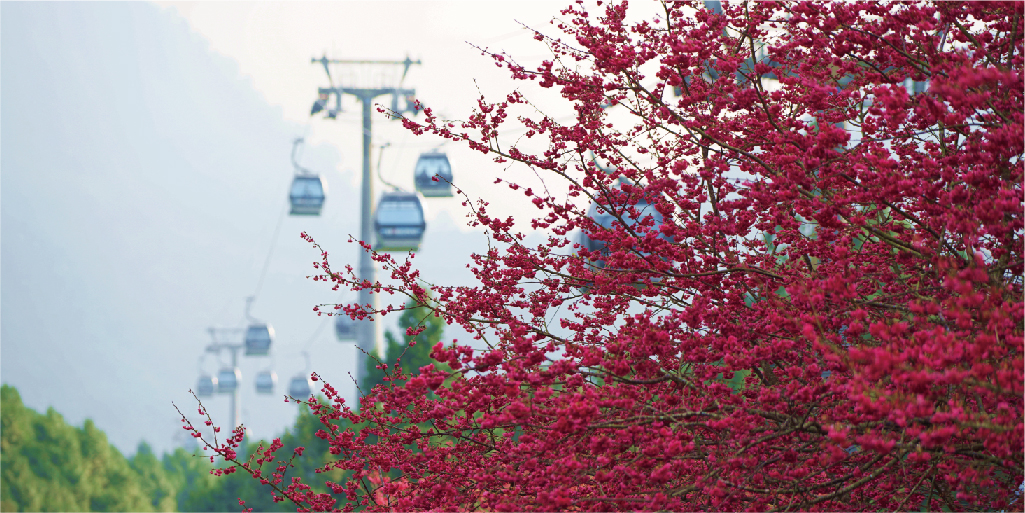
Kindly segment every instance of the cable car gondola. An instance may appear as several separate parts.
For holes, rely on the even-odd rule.
[[[343,313],[344,314],[336,315],[337,318],[335,324],[336,335],[339,341],[349,341],[356,340],[356,322]]]
[[[265,370],[256,375],[255,382],[256,392],[259,394],[273,394],[277,381],[277,374],[270,370]]]
[[[424,206],[420,194],[416,193],[400,191],[383,192],[374,213],[375,250],[388,252],[409,251],[418,251],[426,227]]]
[[[607,229],[613,229],[614,216],[604,209],[598,207],[597,203],[592,202],[588,210],[588,216],[598,225]],[[603,254],[607,253],[606,248],[606,244],[602,241],[591,239],[583,230],[580,234],[580,245],[592,252],[599,252]],[[603,261],[597,261],[596,266],[603,267]]]
[[[308,353],[304,351],[303,354],[306,364],[305,371],[292,378],[289,385],[289,395],[296,399],[305,400],[309,398],[312,393],[314,385],[310,375],[310,366]]]
[[[269,354],[270,349],[274,336],[274,330],[269,324],[260,322],[254,322],[248,326],[245,337],[245,356],[264,356]]]
[[[321,212],[325,198],[326,185],[320,176],[314,175],[310,176],[302,175],[296,175],[293,180],[289,197],[291,206],[290,215],[319,216]]]
[[[292,378],[289,387],[289,395],[296,399],[305,400],[309,398],[312,392],[313,384],[309,377],[301,374]]]
[[[208,397],[212,396],[216,389],[218,384],[218,379],[208,374],[203,374],[198,379],[196,387],[196,395],[199,397]]]
[[[623,209],[620,216],[627,223],[627,227],[632,229],[638,222],[650,215],[654,217],[654,225],[651,229],[660,232],[660,228],[664,223],[664,218],[647,199],[641,199],[634,205],[639,214],[637,219],[630,219],[629,214]],[[613,230],[619,220],[607,209],[610,207],[600,207],[597,203],[592,201],[588,209],[587,215],[597,224],[606,229]],[[587,250],[606,256],[610,253],[604,241],[591,239],[586,232],[580,231],[580,245]],[[616,169],[607,163],[597,158],[592,150],[589,155],[596,167],[610,176]],[[599,259],[592,262],[597,268],[605,268],[605,260]],[[618,186],[630,183],[623,176],[616,181]],[[661,238],[669,240],[664,233],[658,233]]]
[[[638,219],[630,219],[628,214],[624,212],[620,215],[631,229],[641,220],[649,216],[654,217],[654,226],[649,229],[658,231],[664,222],[663,216],[648,201],[642,200],[636,203],[635,207],[639,213]],[[620,221],[608,211],[606,207],[599,207],[597,203],[592,202],[588,210],[588,216],[597,224],[606,229],[613,230]],[[580,234],[580,245],[589,251],[598,253],[603,256],[608,256],[610,252],[605,242],[593,239],[583,230]],[[591,261],[596,268],[606,268],[604,259],[599,258]],[[661,239],[670,240],[664,233],[659,233]]]
[[[252,302],[255,301],[255,296],[247,298],[245,313],[246,317],[250,322],[247,328],[244,339],[245,353],[246,356],[264,356],[269,354],[274,336],[274,330],[269,324],[255,320],[249,314]]]
[[[296,151],[303,138],[297,138],[294,142],[291,156],[295,174],[290,190],[289,197],[291,207],[290,215],[305,216],[319,216],[321,212],[326,196],[326,184],[320,176],[300,166],[296,160]]]
[[[217,392],[222,394],[233,393],[238,387],[241,380],[241,372],[238,367],[232,368],[221,368],[217,378]]]
[[[435,151],[428,153],[422,153],[417,162],[414,173],[415,187],[424,197],[452,197],[451,183],[453,176],[450,164],[446,154]],[[438,180],[433,179],[437,174]]]
[[[216,377],[203,370],[203,366],[204,356],[199,356],[197,367],[199,374],[195,390],[195,394],[199,397],[211,397],[216,391],[218,382]]]

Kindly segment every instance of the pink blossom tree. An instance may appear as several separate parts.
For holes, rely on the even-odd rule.
[[[1015,494],[1023,479],[1023,32],[1023,3],[941,2],[730,3],[719,9],[673,2],[651,21],[627,21],[627,3],[597,3],[592,14],[581,2],[562,11],[561,37],[534,32],[554,56],[536,68],[523,67],[510,55],[484,53],[515,79],[553,89],[574,106],[576,119],[566,124],[538,112],[518,90],[495,102],[483,97],[466,121],[441,120],[427,108],[425,121],[403,120],[410,131],[441,136],[567,184],[568,195],[507,184],[539,209],[533,220],[492,217],[484,200],[463,203],[494,243],[486,254],[473,255],[474,287],[429,286],[410,263],[376,254],[398,285],[359,283],[350,270],[334,272],[324,252],[315,279],[422,300],[442,319],[477,335],[476,348],[456,342],[434,346],[432,357],[452,372],[429,365],[399,386],[379,386],[352,409],[325,383],[328,404],[310,402],[338,459],[328,467],[349,471],[347,482],[327,483],[337,496],[311,494],[268,449],[245,462],[231,460],[304,509],[387,510],[995,510],[1022,506]],[[318,312],[366,317],[366,307],[354,304]],[[528,248],[524,231],[546,229],[548,242]],[[524,144],[499,144],[500,133],[525,129]],[[217,446],[218,453],[234,457],[231,446]]]

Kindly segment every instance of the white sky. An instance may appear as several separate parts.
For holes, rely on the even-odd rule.
[[[531,63],[549,55],[516,21],[549,30],[548,20],[564,6],[564,2],[338,2],[313,3],[297,2],[200,2],[194,3],[160,2],[186,18],[191,27],[211,42],[211,49],[236,61],[242,74],[250,79],[269,104],[281,108],[284,119],[304,124],[310,121],[309,110],[318,86],[328,86],[322,66],[310,63],[311,58],[366,59],[401,60],[408,55],[424,64],[412,67],[403,85],[417,89],[417,97],[445,117],[467,117],[482,92],[490,98],[502,98],[515,84],[469,43],[509,51]],[[436,146],[441,140],[428,137],[414,138],[397,124],[377,119],[374,126],[374,144],[391,142],[394,148],[387,151],[382,162],[385,176],[407,186],[411,183],[411,170],[418,152]],[[344,167],[360,170],[359,106],[352,97],[345,97],[345,112],[337,122],[314,117],[310,127],[310,143],[328,143],[341,149]],[[447,147],[457,169],[457,182],[471,186],[483,181],[468,182],[474,165],[485,165],[489,161],[461,148]],[[350,70],[361,83],[399,75],[395,69],[358,67]],[[377,100],[387,106],[391,99],[383,96]],[[471,160],[464,165],[460,157]]]
[[[313,58],[402,60],[408,55],[424,64],[412,67],[403,85],[417,89],[417,97],[445,118],[467,119],[481,94],[495,102],[517,87],[546,114],[565,121],[573,118],[573,108],[553,90],[539,88],[532,82],[515,82],[474,46],[510,53],[521,64],[537,64],[552,57],[545,44],[535,41],[525,25],[549,35],[561,35],[551,21],[563,17],[559,12],[569,1],[360,2],[156,2],[182,15],[194,30],[211,42],[211,50],[231,58],[269,104],[281,108],[284,119],[298,123],[309,123],[310,143],[332,145],[341,151],[343,168],[360,171],[359,106],[352,97],[345,97],[344,112],[336,122],[308,116],[318,86],[328,85],[322,66],[309,62]],[[473,198],[481,197],[525,220],[537,210],[519,198],[504,203],[508,190],[481,175],[492,177],[500,171],[487,155],[450,144],[444,146],[456,170],[456,183]],[[411,187],[411,172],[418,153],[444,142],[433,136],[414,137],[396,123],[377,118],[374,127],[374,144],[392,143],[381,161],[384,177],[400,186]],[[457,219],[463,216],[456,200],[431,200],[429,218],[441,210],[451,211]],[[662,10],[657,2],[637,2],[631,8],[632,17],[648,18]],[[385,76],[380,69],[350,68],[350,79],[376,82]],[[529,170],[513,166],[513,176],[528,187],[537,179]],[[390,97],[380,97],[377,101],[390,106]],[[563,185],[549,180],[548,185],[560,190]],[[398,76],[397,68],[390,70],[390,77]],[[519,134],[513,129],[509,140]]]

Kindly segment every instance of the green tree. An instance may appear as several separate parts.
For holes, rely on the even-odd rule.
[[[238,498],[244,498],[256,511],[295,511],[291,502],[274,503],[257,480],[243,473],[216,478],[209,473],[215,467],[203,451],[190,452],[179,448],[158,458],[147,443],[141,442],[134,457],[127,459],[107,441],[106,435],[88,419],[81,429],[68,425],[52,407],[44,415],[24,406],[16,388],[4,385],[2,389],[2,438],[0,442],[0,485],[0,511],[227,511],[238,507]],[[294,425],[281,436],[284,447],[275,455],[288,460],[296,447],[305,447],[305,457],[296,459],[295,466],[288,469],[285,480],[289,482],[292,477],[302,477],[304,482],[345,481],[341,470],[335,470],[318,474],[317,470],[332,460],[327,442],[315,435],[324,425],[303,405]],[[268,442],[255,441],[248,444],[246,454],[254,454],[261,442],[267,448]],[[276,465],[264,464],[265,473],[270,474]],[[323,493],[328,491],[322,483],[315,491]]]
[[[385,334],[386,347],[384,358],[379,361],[374,358],[367,358],[365,377],[360,385],[362,393],[368,393],[377,385],[385,383],[385,371],[378,367],[383,364],[389,365],[388,375],[394,374],[394,365],[398,364],[405,375],[417,375],[420,368],[432,363],[439,368],[442,364],[430,358],[431,348],[441,340],[446,322],[441,318],[436,316],[422,304],[411,299],[405,304],[405,309],[400,316],[398,324],[401,331],[401,339],[389,330]],[[424,331],[416,335],[408,335],[407,330],[424,327]]]
[[[44,415],[25,407],[15,387],[3,385],[0,395],[0,460],[2,483],[0,487],[0,506],[5,511],[153,511],[155,507],[171,510],[174,506],[173,501],[151,500],[146,491],[154,488],[146,482],[146,478],[136,472],[120,452],[108,442],[106,435],[87,419],[81,429],[68,425],[60,414],[50,407]],[[141,466],[146,459],[144,455],[139,461]]]
[[[162,460],[162,467],[168,479],[172,482],[175,493],[174,497],[176,506],[179,511],[208,511],[212,509],[202,507],[209,502],[208,498],[219,483],[209,472],[213,467],[207,456],[198,451],[190,452],[178,447],[174,452],[165,454]],[[221,503],[219,510],[223,510],[230,505]]]
[[[253,507],[255,511],[295,511],[295,505],[289,501],[274,503],[261,484],[247,473],[241,472],[215,478],[208,473],[213,467],[209,462],[209,455],[198,454],[203,458],[180,449],[164,459],[165,470],[173,479],[177,478],[176,487],[179,491],[177,498],[178,509],[182,511],[221,511],[238,506],[238,498],[246,500],[245,508]],[[292,477],[301,477],[304,482],[319,483],[312,488],[315,493],[329,493],[324,481],[343,482],[345,477],[341,470],[316,472],[333,459],[327,442],[315,434],[325,426],[304,404],[300,409],[294,425],[281,436],[283,447],[275,453],[276,460],[289,460],[297,447],[304,447],[304,457],[296,458],[294,466],[288,468],[284,480],[285,485],[290,482]],[[266,441],[247,442],[245,454],[255,455],[261,444],[265,450],[270,444]],[[277,466],[277,462],[263,464],[262,471],[265,476],[269,476]],[[348,425],[342,419],[338,424],[344,429]],[[327,401],[321,396],[317,399],[322,403]],[[335,497],[344,503],[344,496]]]
[[[149,444],[143,441],[138,446],[136,453],[130,460],[130,465],[140,478],[140,485],[145,496],[149,498],[154,511],[173,511],[177,509],[176,488],[172,479],[165,470],[161,462],[153,452]]]

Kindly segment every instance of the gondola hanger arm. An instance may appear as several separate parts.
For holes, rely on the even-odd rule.
[[[251,305],[255,300],[257,296],[250,296],[246,298],[245,318],[251,323],[257,321],[250,314]]]
[[[307,169],[299,165],[296,158],[297,149],[304,141],[304,137],[299,137],[294,140],[291,155],[291,161],[298,175],[313,175],[313,173]]]
[[[377,163],[377,174],[380,181],[391,188],[396,191],[403,191],[403,189],[391,183],[384,179],[381,170],[381,162],[383,158],[383,150],[391,145],[391,142],[386,142],[379,147],[379,157]]]

